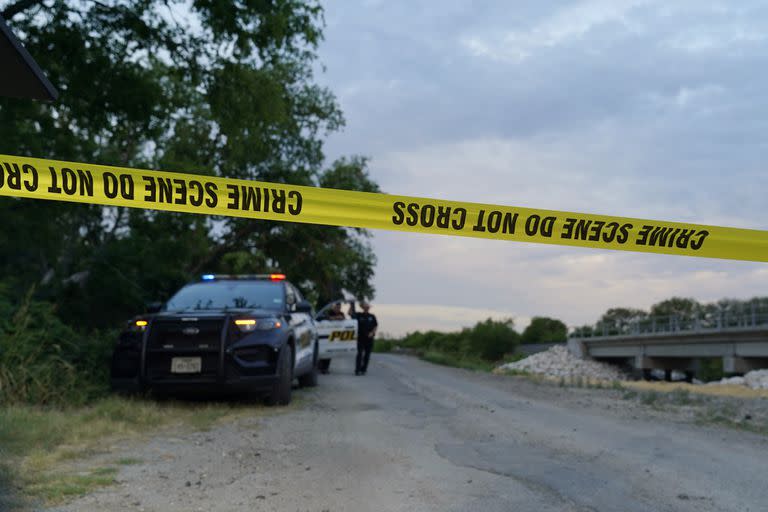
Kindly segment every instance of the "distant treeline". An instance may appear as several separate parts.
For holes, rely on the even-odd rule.
[[[416,331],[399,338],[378,341],[378,351],[388,351],[395,347],[413,350],[426,359],[442,364],[479,369],[491,368],[500,362],[522,358],[518,351],[519,344],[541,344],[566,342],[569,334],[566,324],[559,319],[541,316],[533,318],[528,326],[520,333],[515,331],[513,319],[499,320],[488,319],[456,332]],[[748,300],[724,299],[710,303],[701,303],[692,298],[673,297],[652,305],[649,310],[621,307],[608,309],[594,325],[579,326],[571,331],[570,335],[587,336],[594,334],[615,334],[628,331],[639,322],[657,320],[662,327],[665,320],[676,325],[696,321],[704,325],[726,322],[730,319],[744,319],[754,312],[758,318],[764,318],[768,311],[768,297],[758,297]]]
[[[659,329],[670,329],[675,327],[688,326],[714,327],[723,326],[756,319],[764,319],[768,311],[768,297],[756,297],[748,300],[730,299],[722,299],[716,302],[702,303],[692,298],[673,297],[654,304],[648,311],[634,308],[610,308],[603,314],[595,325],[586,325],[575,328],[571,334],[575,336],[584,336],[628,333],[639,326],[647,327],[652,323]]]

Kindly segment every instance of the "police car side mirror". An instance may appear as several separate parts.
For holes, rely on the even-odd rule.
[[[163,302],[151,302],[146,304],[145,308],[147,313],[155,313],[160,312],[163,306]]]
[[[312,306],[311,305],[308,301],[304,300],[299,302],[298,302],[295,307],[295,312],[306,313],[311,314],[312,310]]]

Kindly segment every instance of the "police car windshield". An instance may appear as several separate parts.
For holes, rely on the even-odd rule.
[[[282,310],[284,302],[283,286],[279,283],[267,281],[218,281],[207,283],[199,283],[186,286],[174,295],[167,303],[165,309],[170,311],[246,308],[258,308]]]

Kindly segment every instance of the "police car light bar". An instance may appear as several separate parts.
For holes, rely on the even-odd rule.
[[[201,276],[202,281],[225,280],[260,280],[281,281],[287,279],[285,274],[272,273],[274,274],[244,274],[240,275],[222,274],[205,274]]]

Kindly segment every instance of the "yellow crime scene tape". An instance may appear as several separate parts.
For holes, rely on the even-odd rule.
[[[713,226],[463,202],[280,184],[188,174],[145,170],[4,155],[0,155],[0,195],[18,197],[257,219],[438,234],[605,249],[764,262],[768,261],[768,231]]]

